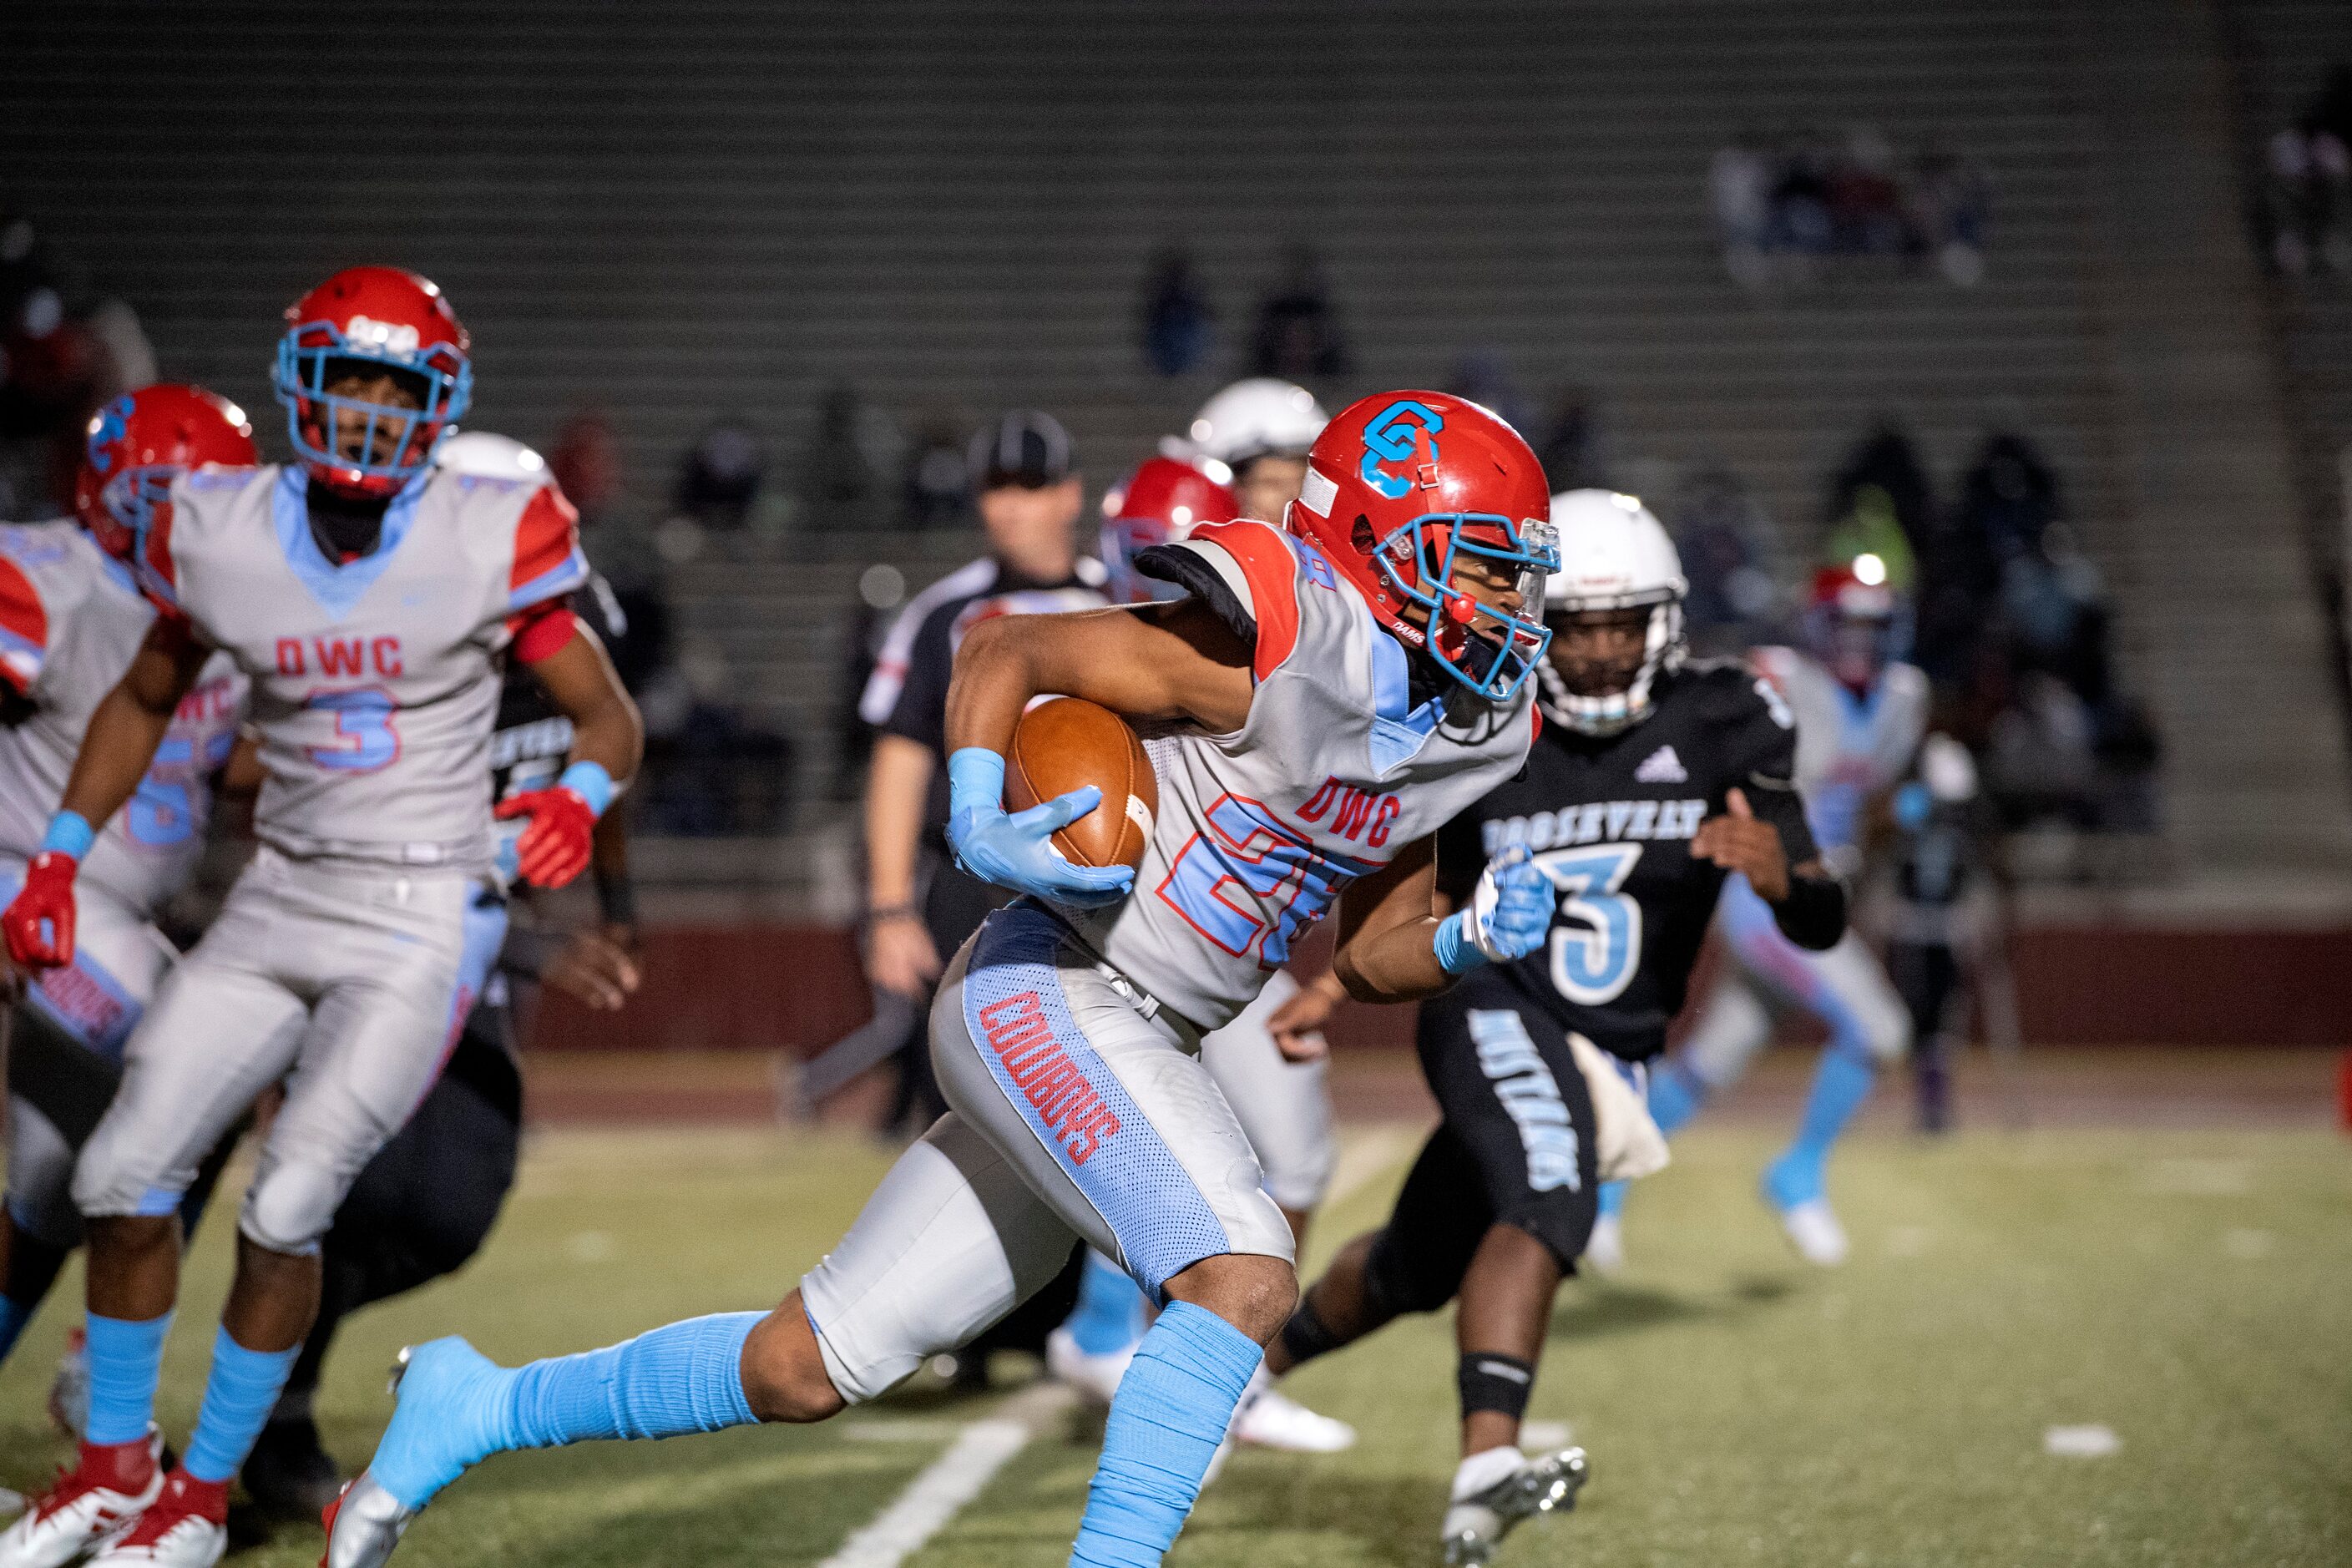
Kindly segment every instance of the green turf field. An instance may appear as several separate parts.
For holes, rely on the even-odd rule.
[[[1592,1456],[1593,1479],[1578,1513],[1522,1530],[1501,1560],[1522,1564],[2345,1563],[2352,1553],[2352,1149],[2326,1133],[2104,1132],[1969,1135],[1939,1147],[1865,1136],[1843,1154],[1835,1183],[1857,1247],[1839,1274],[1810,1274],[1788,1258],[1749,1190],[1767,1147],[1760,1134],[1703,1129],[1676,1145],[1676,1166],[1637,1191],[1628,1218],[1633,1268],[1621,1284],[1565,1289],[1533,1417],[1570,1422]],[[402,1342],[459,1331],[502,1360],[598,1344],[676,1316],[772,1301],[851,1216],[886,1157],[850,1139],[667,1131],[547,1135],[486,1255],[463,1278],[363,1316],[348,1330],[321,1413],[331,1447],[360,1462],[388,1408],[381,1372]],[[413,1568],[619,1568],[817,1563],[990,1406],[913,1390],[835,1426],[500,1458],[458,1485],[416,1527],[397,1561]],[[1359,1450],[1319,1461],[1244,1452],[1207,1496],[1171,1563],[1205,1568],[1426,1563],[1453,1450],[1449,1325],[1413,1321],[1300,1374],[1293,1392],[1362,1428]],[[1064,1562],[1093,1455],[1079,1421],[1062,1418],[909,1563],[916,1568],[1056,1568]],[[66,1453],[37,1415],[67,1313],[52,1310],[0,1376],[0,1481],[35,1486]],[[184,1435],[224,1283],[227,1226],[216,1220],[202,1241],[167,1372],[163,1418]],[[317,1531],[239,1522],[242,1564],[314,1563]],[[1402,1172],[1391,1164],[1325,1215],[1324,1247],[1376,1220]],[[2046,1455],[2048,1427],[2108,1426],[2121,1451],[2097,1459]]]

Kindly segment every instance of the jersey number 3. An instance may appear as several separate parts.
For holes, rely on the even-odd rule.
[[[332,713],[336,736],[332,744],[314,744],[305,748],[312,763],[322,769],[346,773],[373,773],[391,764],[400,754],[400,741],[392,722],[396,705],[391,694],[380,689],[314,691],[306,699],[306,707]]]
[[[1625,990],[1636,971],[1643,941],[1643,916],[1639,902],[1620,891],[1642,856],[1643,845],[1632,843],[1544,852],[1534,857],[1561,893],[1557,911],[1564,923],[1555,925],[1549,936],[1550,966],[1554,984],[1562,995],[1580,1005],[1595,1005],[1612,1001]]]

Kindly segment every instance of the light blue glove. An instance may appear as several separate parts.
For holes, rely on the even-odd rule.
[[[1002,805],[1005,765],[1003,756],[982,747],[965,747],[950,756],[950,809],[948,837],[959,865],[969,873],[998,886],[1062,904],[1090,908],[1117,902],[1131,889],[1134,873],[1129,867],[1090,868],[1070,863],[1049,843],[1053,833],[1087,815],[1101,803],[1101,792],[1090,784],[1017,814],[1007,814]]]
[[[1448,917],[1438,926],[1433,947],[1444,970],[1458,975],[1486,962],[1510,962],[1536,952],[1543,945],[1553,916],[1558,889],[1523,845],[1510,845],[1487,863],[1469,905]]]

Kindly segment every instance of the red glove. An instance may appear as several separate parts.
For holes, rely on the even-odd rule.
[[[0,916],[0,930],[12,960],[26,968],[53,968],[71,963],[75,949],[76,909],[74,880],[78,868],[77,858],[56,849],[38,854],[27,866],[23,887]]]
[[[500,821],[526,816],[530,819],[517,846],[519,868],[525,881],[551,889],[569,884],[589,863],[596,816],[585,799],[571,787],[558,786],[519,794],[499,804],[494,814]]]

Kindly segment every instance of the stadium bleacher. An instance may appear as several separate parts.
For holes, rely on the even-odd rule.
[[[1066,417],[1097,482],[1146,451],[1217,379],[1156,380],[1135,349],[1138,289],[1157,245],[1189,244],[1214,295],[1224,372],[1285,243],[1309,240],[1326,257],[1360,383],[1444,381],[1467,350],[1496,350],[1531,392],[1572,380],[1599,388],[1618,455],[1727,461],[1758,489],[1798,555],[1811,542],[1822,474],[1877,413],[1899,413],[1948,483],[1989,424],[2029,430],[2063,474],[2082,533],[2117,592],[2126,679],[2150,696],[2168,742],[2168,809],[2183,864],[2221,868],[2352,859],[2340,720],[2322,676],[2298,525],[2272,461],[2289,437],[2273,368],[2231,335],[2261,304],[2235,219],[2220,60],[2197,23],[2113,29],[2027,0],[1963,0],[1923,13],[1821,0],[1761,9],[1715,0],[1641,8],[1457,5],[1402,50],[1358,5],[1229,6],[1212,28],[1150,8],[893,2],[814,15],[716,0],[629,16],[414,0],[350,19],[336,47],[402,89],[415,113],[365,115],[266,8],[144,16],[94,74],[71,24],[34,19],[0,68],[19,198],[143,315],[169,365],[263,405],[261,342],[295,285],[325,264],[382,255],[430,268],[464,304],[480,346],[478,423],[544,442],[572,407],[614,405],[642,504],[656,501],[679,452],[712,416],[747,414],[781,454],[798,451],[822,390],[842,376],[890,413],[1034,402]],[[1989,168],[1995,191],[1988,278],[1972,290],[1881,270],[1758,300],[1726,280],[1705,207],[1707,157],[1742,130],[1869,122],[1902,144],[1939,137]],[[714,552],[677,574],[683,629],[717,639],[753,718],[800,733],[804,779],[824,778],[845,574],[790,542]],[[919,584],[962,548],[950,541],[875,540]],[[207,172],[259,151],[230,189]]]

